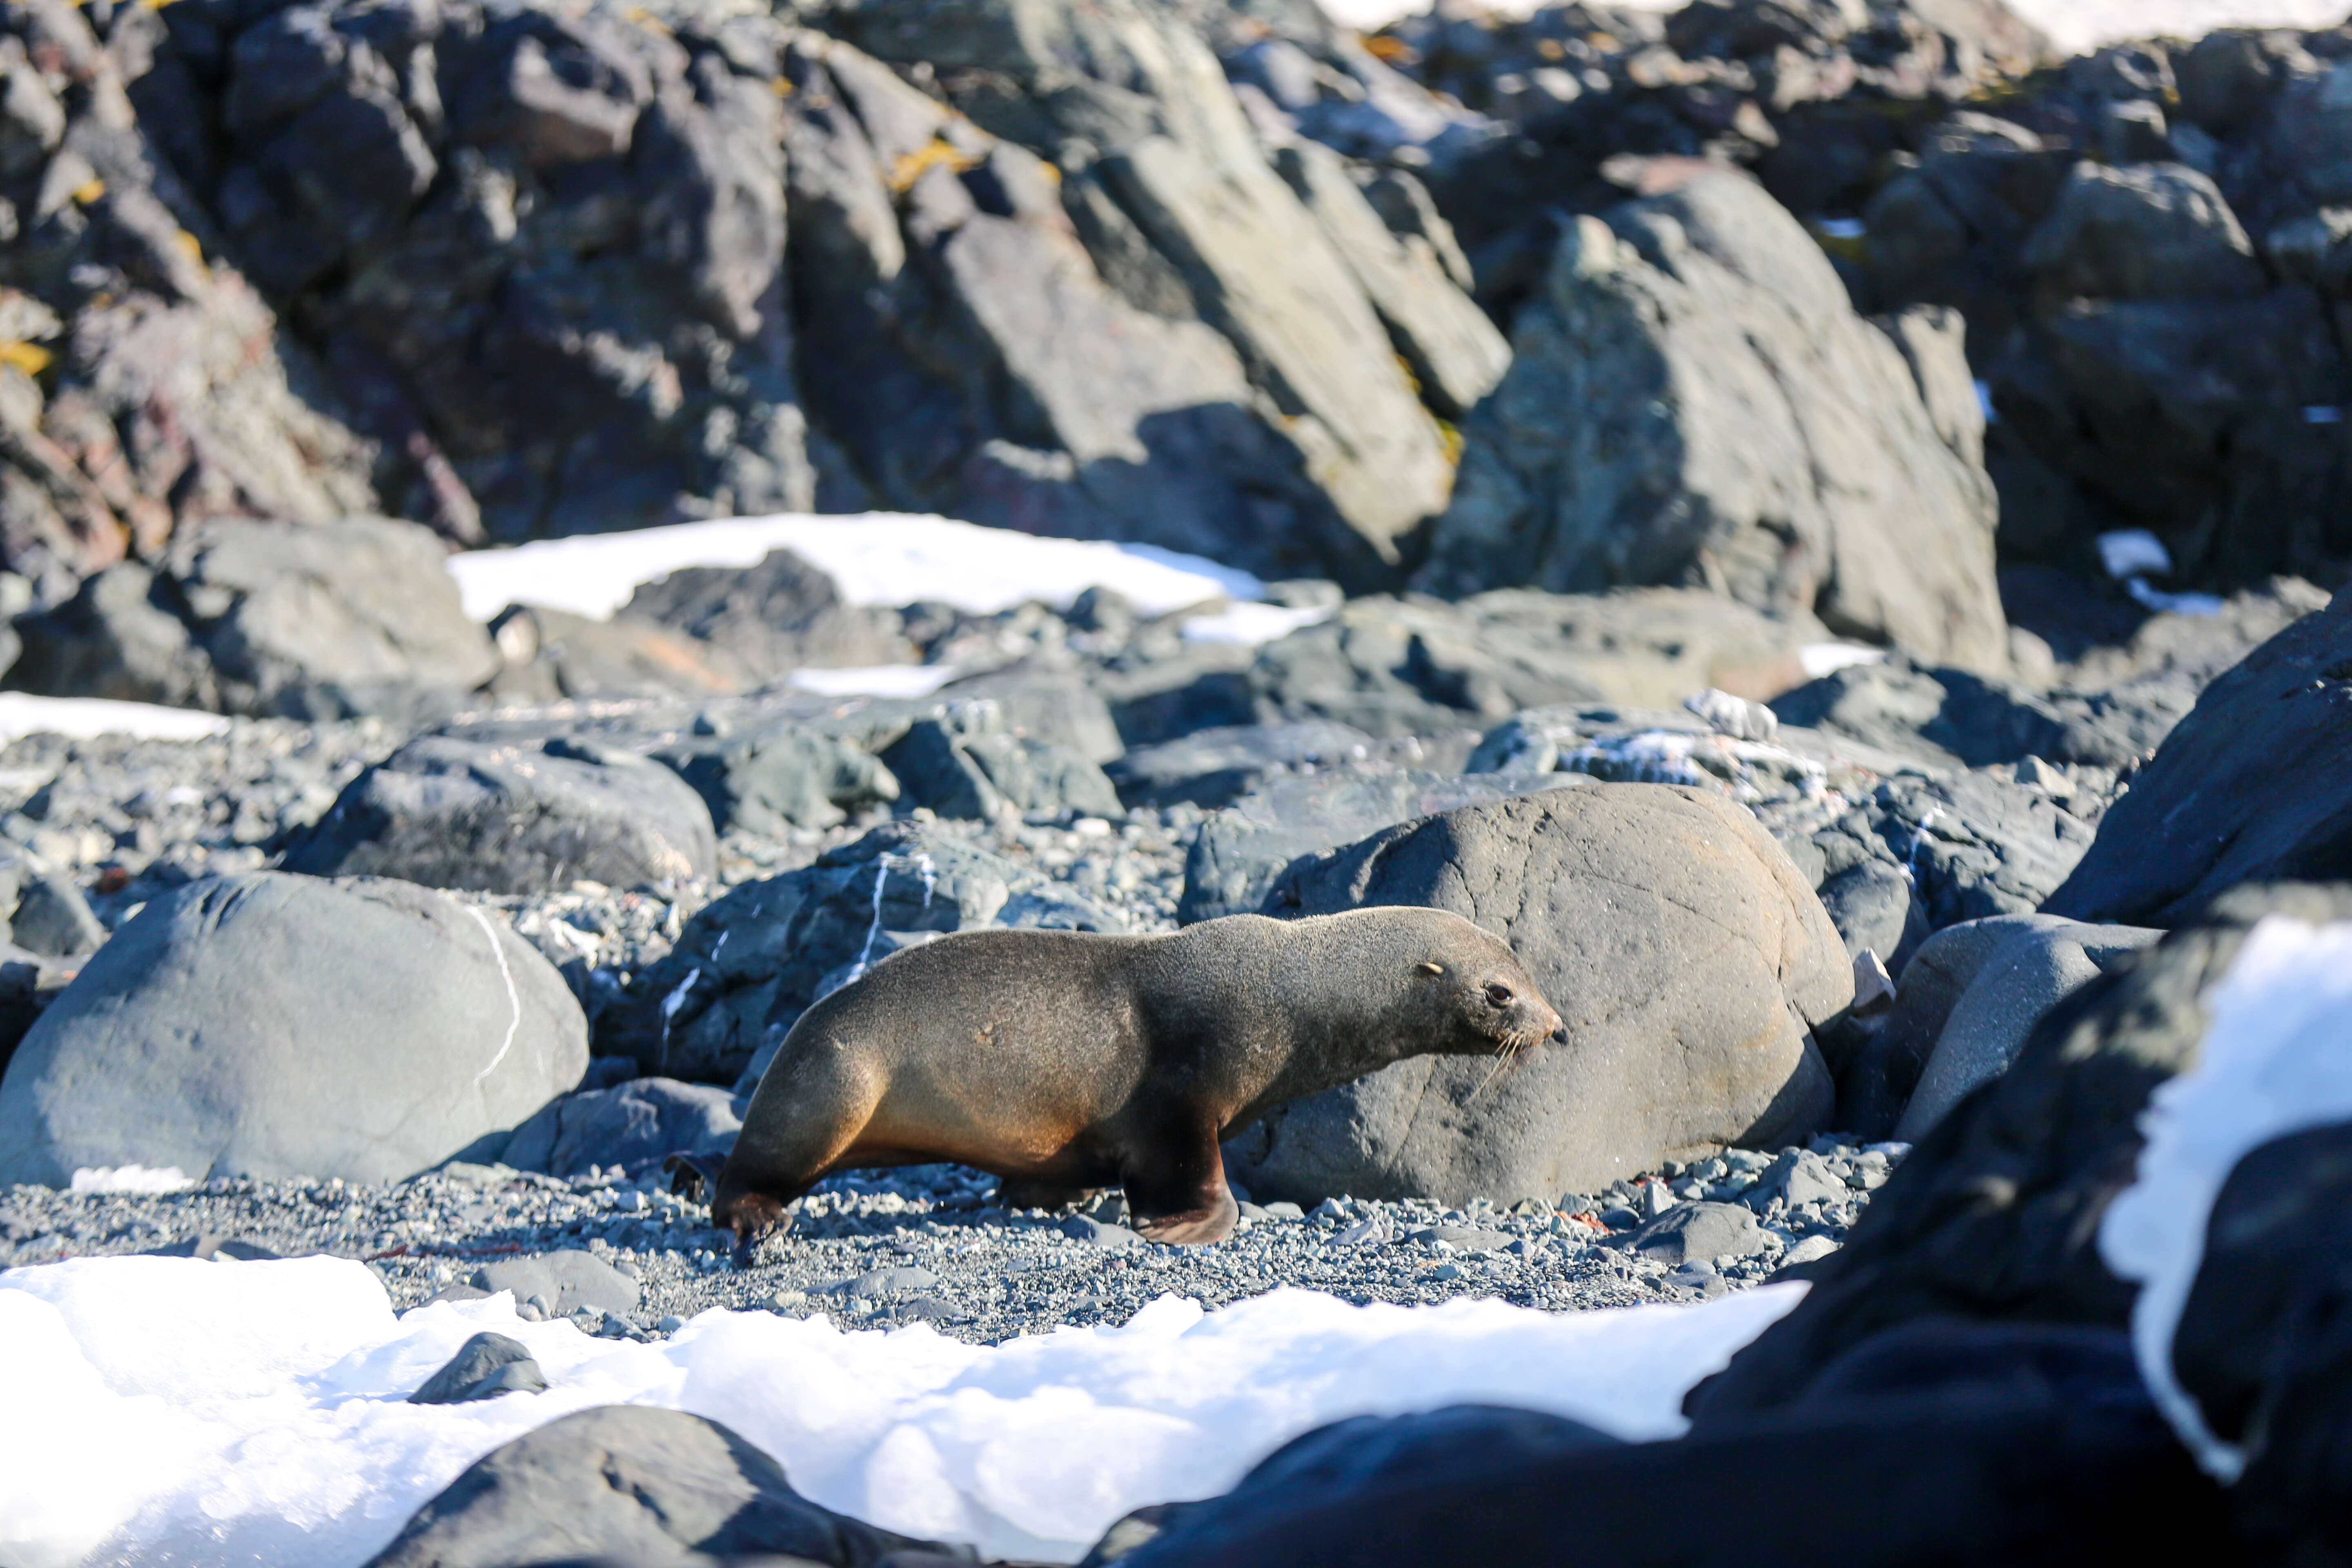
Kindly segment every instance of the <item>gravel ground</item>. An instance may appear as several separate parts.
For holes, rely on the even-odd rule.
[[[882,1328],[924,1320],[953,1337],[985,1343],[1069,1324],[1118,1323],[1160,1295],[1191,1297],[1212,1308],[1286,1286],[1324,1290],[1350,1301],[1424,1304],[1479,1296],[1555,1311],[1703,1299],[1761,1283],[1781,1267],[1834,1248],[1904,1151],[1899,1144],[1862,1150],[1824,1140],[1779,1156],[1839,1190],[1790,1208],[1778,1196],[1763,1207],[1763,1252],[1715,1267],[1658,1263],[1619,1245],[1642,1217],[1694,1199],[1733,1201],[1770,1176],[1775,1156],[1743,1150],[1554,1208],[1530,1203],[1505,1212],[1478,1200],[1461,1212],[1426,1202],[1334,1201],[1307,1215],[1288,1205],[1246,1205],[1238,1235],[1213,1247],[1181,1248],[1146,1244],[1118,1225],[1123,1201],[1113,1192],[1087,1211],[1007,1210],[992,1205],[992,1178],[952,1165],[832,1179],[805,1202],[797,1226],[740,1268],[703,1207],[645,1182],[595,1175],[566,1182],[493,1166],[457,1166],[396,1184],[215,1181],[176,1194],[68,1193],[20,1185],[0,1202],[0,1263],[17,1266],[234,1241],[283,1257],[321,1252],[371,1261],[401,1310],[469,1280],[485,1264],[571,1248],[588,1251],[635,1279],[642,1297],[626,1313],[587,1312],[577,1321],[590,1331],[659,1336],[709,1307],[776,1310]]]

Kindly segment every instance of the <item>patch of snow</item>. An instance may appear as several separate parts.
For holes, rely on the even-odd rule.
[[[131,1164],[119,1167],[86,1167],[76,1170],[70,1178],[69,1190],[76,1194],[106,1193],[150,1194],[181,1192],[195,1184],[195,1181],[176,1166],[152,1168]]]
[[[1814,223],[1822,234],[1831,239],[1843,241],[1860,240],[1867,236],[1868,226],[1862,218],[1817,218]]]
[[[2242,1450],[2214,1436],[2178,1378],[2172,1361],[2172,1340],[2200,1267],[2212,1207],[2231,1172],[2250,1152],[2297,1131],[2352,1120],[2352,921],[2322,926],[2271,915],[2253,929],[2226,975],[2204,998],[2210,1022],[2198,1066],[2158,1089],[2140,1121],[2146,1139],[2134,1184],[2108,1207],[2099,1235],[2100,1254],[2119,1278],[2140,1282],[2132,1331],[2142,1374],[2172,1424],[2208,1471],[2225,1482],[2234,1480],[2245,1464]]]
[[[903,665],[842,668],[800,668],[789,678],[793,689],[819,695],[837,697],[864,696],[916,700],[931,694],[962,673],[953,665],[922,666]]]
[[[2153,532],[2144,530],[2124,530],[2100,534],[2097,542],[2103,564],[2111,578],[2122,580],[2143,574],[2168,574],[2174,566],[2167,546]]]
[[[1888,656],[1885,649],[1832,642],[1806,645],[1800,649],[1800,662],[1807,676],[1817,679],[1846,668],[1885,662]]]
[[[1980,378],[1973,382],[1974,390],[1985,422],[1988,426],[1997,425],[2001,422],[1990,383]]]
[[[2344,0],[2010,0],[2011,7],[2049,35],[2062,48],[2081,52],[2120,39],[2163,36],[2195,38],[2221,26],[2253,26],[2317,28],[2336,26],[2345,18]],[[1326,13],[1345,26],[1369,29],[1430,9],[1427,0],[1321,0]],[[1547,0],[1491,0],[1486,8],[1503,16],[1525,16]],[[1621,0],[1629,9],[1670,12],[1681,9],[1686,0]]]
[[[0,742],[46,732],[79,740],[112,734],[155,740],[194,740],[226,732],[230,721],[216,714],[150,704],[98,699],[60,699],[12,691],[0,693]]]
[[[1187,642],[1254,647],[1275,641],[1295,631],[1327,621],[1336,613],[1332,606],[1290,607],[1244,601],[1217,613],[1189,618],[1181,624],[1181,636]]]
[[[749,567],[777,549],[789,549],[832,577],[851,604],[886,607],[935,600],[973,614],[992,614],[1034,600],[1065,608],[1089,586],[1116,590],[1149,615],[1162,615],[1219,600],[1261,598],[1265,585],[1254,576],[1199,557],[1144,545],[1045,538],[931,516],[875,513],[851,516],[783,515],[719,520],[533,542],[510,548],[463,552],[448,559],[467,615],[484,623],[516,603],[605,619],[625,605],[636,587],[693,566]]]
[[[321,1568],[362,1563],[469,1464],[521,1433],[588,1405],[629,1402],[689,1410],[725,1423],[775,1457],[805,1496],[894,1530],[976,1545],[985,1554],[1075,1561],[1116,1518],[1145,1503],[1215,1495],[1291,1436],[1334,1420],[1478,1401],[1553,1411],[1638,1441],[1679,1434],[1681,1395],[1796,1304],[1803,1286],[1765,1287],[1701,1305],[1549,1314],[1486,1300],[1421,1309],[1351,1306],[1322,1294],[1283,1289],[1217,1311],[1163,1297],[1122,1327],[1074,1329],[977,1348],[926,1328],[845,1332],[825,1321],[713,1310],[659,1344],[590,1339],[566,1322],[522,1322],[509,1294],[393,1314],[376,1278],[361,1263],[326,1258],[242,1263],[133,1258],[72,1261],[0,1275],[0,1387],[43,1419],[0,1423],[0,1561],[27,1568],[297,1563]],[[548,1392],[456,1405],[412,1406],[404,1397],[482,1329],[521,1340],[549,1376]]]

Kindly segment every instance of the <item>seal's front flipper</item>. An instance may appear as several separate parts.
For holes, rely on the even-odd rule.
[[[724,1156],[674,1152],[664,1159],[662,1169],[670,1177],[670,1192],[696,1202],[707,1201],[717,1192]]]
[[[1150,1241],[1192,1247],[1222,1241],[1234,1234],[1240,1212],[1224,1178],[1221,1149],[1213,1130],[1203,1130],[1180,1142],[1173,1138],[1135,1148],[1129,1154],[1124,1180],[1132,1228]]]

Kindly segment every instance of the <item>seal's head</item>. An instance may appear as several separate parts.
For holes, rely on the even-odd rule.
[[[1541,995],[1534,981],[1509,950],[1497,942],[1502,951],[1481,963],[1464,963],[1458,952],[1447,959],[1433,957],[1423,962],[1420,972],[1445,992],[1461,1023],[1456,1051],[1479,1053],[1496,1051],[1510,1057],[1550,1038],[1565,1038],[1564,1019]]]

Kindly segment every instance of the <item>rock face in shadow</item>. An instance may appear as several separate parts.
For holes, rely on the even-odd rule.
[[[18,1047],[0,1085],[0,1181],[64,1184],[77,1169],[136,1163],[219,1175],[399,1179],[456,1157],[494,1159],[512,1128],[580,1081],[587,1064],[585,1022],[578,1003],[553,967],[508,925],[422,888],[382,879],[334,882],[268,872],[197,881],[150,904],[99,952]]]
[[[2073,919],[2168,926],[2189,920],[2229,889],[2250,881],[2352,878],[2352,803],[2339,784],[2352,753],[2352,594],[2339,594],[2327,607],[2295,623],[2212,683],[2102,824],[2097,838],[2043,908]]]
[[[2273,911],[2316,923],[2352,918],[2352,889],[2291,885],[2238,889],[2217,903],[2206,918],[2084,987],[2038,1025],[2013,1067],[1960,1103],[1924,1138],[1878,1194],[1845,1247],[1813,1268],[1808,1298],[1689,1395],[1685,1407],[1705,1426],[1778,1408],[1801,1397],[1847,1348],[1884,1331],[1931,1319],[2125,1328],[2134,1289],[2110,1273],[2095,1247],[2100,1219],[2112,1199],[2133,1182],[2142,1140],[2137,1119],[2158,1086],[2196,1065],[2208,1023],[2202,998],[2227,971],[2254,923]]]
[[[1255,1193],[1309,1202],[1332,1194],[1513,1198],[1597,1190],[1671,1156],[1732,1144],[1774,1146],[1808,1138],[1830,1110],[1831,1080],[1808,1031],[1852,1000],[1852,972],[1834,927],[1795,867],[1743,808],[1700,790],[1645,784],[1594,784],[1454,810],[1395,827],[1293,872],[1268,900],[1268,912],[1323,913],[1368,905],[1429,905],[1454,910],[1509,940],[1567,1022],[1569,1043],[1546,1043],[1514,1063],[1436,1058],[1401,1063],[1351,1085],[1281,1107],[1227,1143],[1228,1168]]]
[[[1895,336],[1859,318],[1820,245],[1762,188],[1734,173],[1689,173],[1681,187],[1579,220],[1563,237],[1542,291],[1517,321],[1515,368],[1469,425],[1461,484],[1434,532],[1423,582],[1449,591],[1516,583],[1583,592],[1618,584],[1705,584],[1760,609],[1810,609],[1841,635],[1902,643],[1944,662],[1997,674],[2008,666],[2006,629],[1993,577],[1994,490],[1973,453],[1982,436],[1979,411],[1922,392],[1967,375],[1956,333],[1918,331]]]
[[[384,519],[349,518],[329,522],[207,521],[187,528],[156,565],[127,561],[88,578],[67,603],[18,622],[25,650],[9,675],[11,684],[43,694],[145,701],[258,716],[331,719],[373,713],[406,718],[453,707],[498,671],[499,655],[485,632],[466,617],[440,542],[423,526]]]

